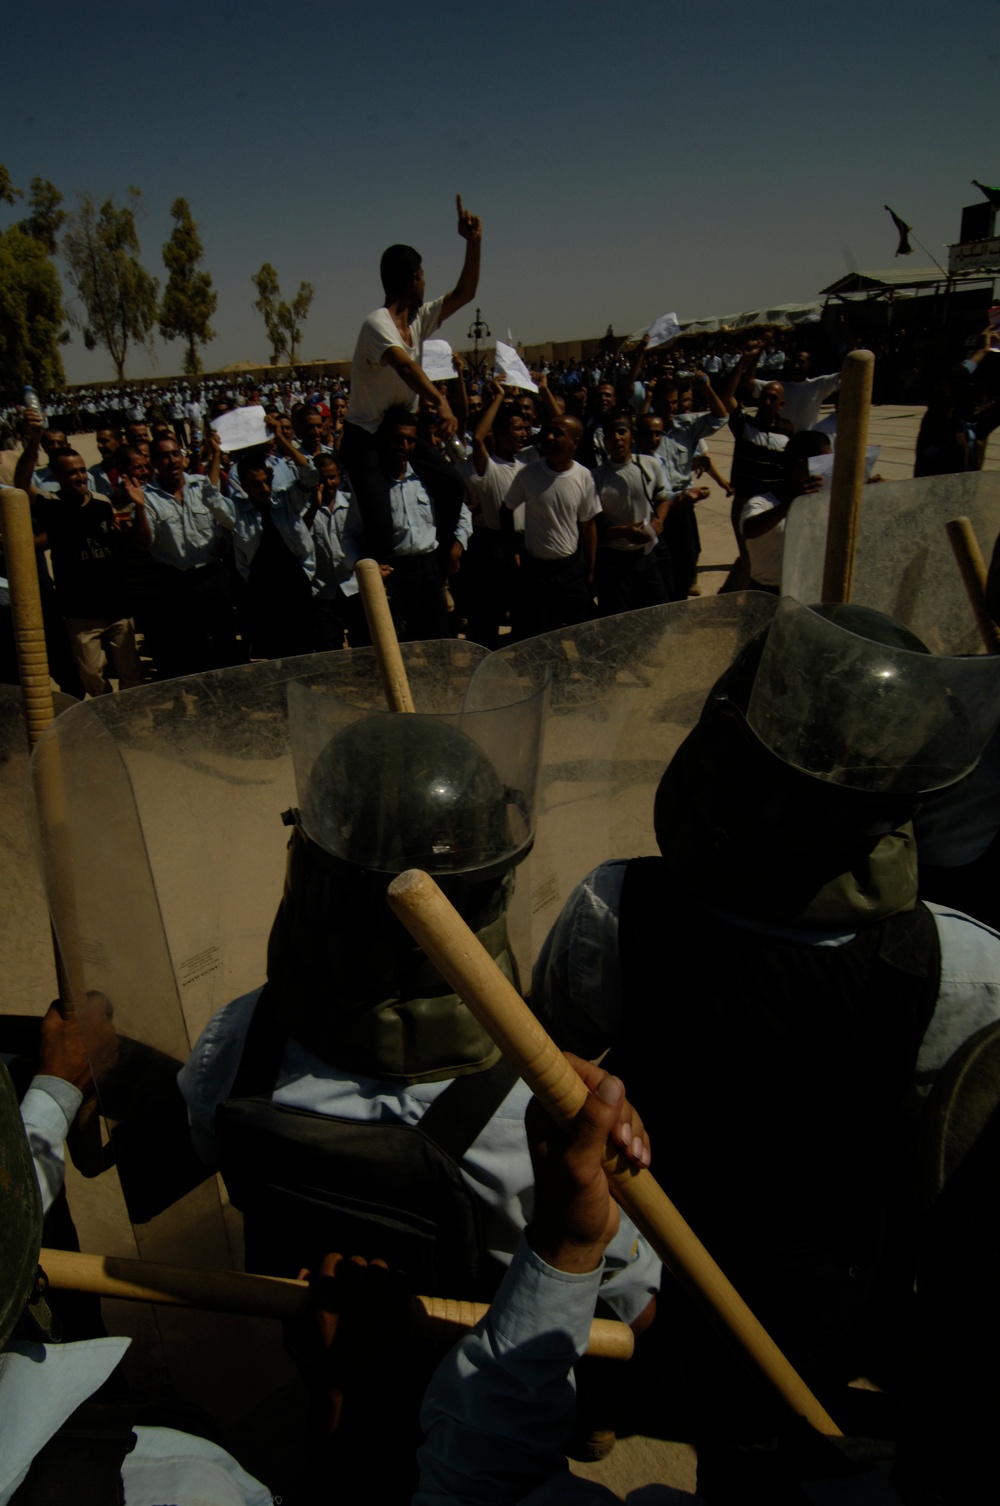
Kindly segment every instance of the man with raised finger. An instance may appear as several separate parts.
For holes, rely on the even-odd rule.
[[[393,533],[388,483],[379,457],[378,430],[387,411],[401,406],[415,413],[422,397],[437,412],[439,433],[446,439],[456,434],[457,422],[445,395],[429,379],[421,366],[423,344],[447,318],[474,299],[479,280],[482,228],[479,218],[464,210],[458,195],[458,233],[466,244],[465,261],[458,281],[450,294],[425,302],[425,281],[421,255],[410,245],[394,244],[382,254],[380,269],[385,301],[364,320],[352,359],[350,400],[346,417],[340,455],[351,482],[364,525],[367,553],[387,564],[393,553]],[[463,482],[430,444],[420,441],[412,466],[433,497],[444,538],[452,537],[464,496]]]

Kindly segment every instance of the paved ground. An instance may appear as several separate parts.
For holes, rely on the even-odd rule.
[[[247,901],[243,924],[213,986],[199,975],[185,983],[184,1004],[194,1029],[213,1007],[256,982],[262,945],[277,898],[283,836],[271,816],[290,802],[279,771],[266,760],[242,761],[234,772],[225,762],[224,752],[198,763],[169,755],[152,734],[130,753],[130,769],[138,790],[171,790],[171,814],[163,813],[162,831],[149,834],[158,866],[168,867],[176,901],[170,954],[180,968],[199,958],[198,928],[204,918],[195,894],[185,895],[185,875],[207,863],[201,856],[212,844],[193,816],[199,784],[212,780],[219,830],[245,836],[259,812],[268,823],[266,860],[256,841],[241,851]],[[158,1379],[160,1350],[169,1348],[172,1372],[190,1394],[213,1410],[230,1430],[236,1452],[291,1506],[317,1499],[311,1485],[280,1444],[301,1418],[301,1400],[274,1326],[221,1317],[177,1317],[109,1303],[107,1317],[110,1331],[136,1334],[137,1372]],[[32,1011],[53,995],[44,905],[30,868],[30,848],[20,806],[21,756],[0,759],[0,885],[6,901],[0,936],[18,982],[2,1008]],[[636,1436],[621,1440],[607,1461],[583,1471],[621,1493],[658,1479],[693,1489],[694,1455],[680,1428],[657,1425],[656,1397],[636,1397]],[[646,781],[646,765],[662,767],[664,726],[635,717],[617,722],[565,718],[556,751],[569,769],[582,753],[589,759],[590,779],[598,779],[600,760],[619,757],[623,742]],[[84,1249],[126,1255],[135,1249],[114,1173],[88,1183],[72,1172],[69,1189]],[[703,548],[698,581],[705,596],[718,590],[736,555],[727,499],[715,486],[698,512]],[[887,407],[873,410],[869,439],[883,448],[876,469],[888,480],[910,476],[920,409]],[[202,1232],[201,1251],[206,1263],[227,1263],[234,1236],[220,1213],[213,1183],[208,1183],[204,1201],[190,1213],[188,1234]],[[606,840],[603,828],[586,829],[579,778],[562,803],[568,841],[580,844],[579,871],[590,864],[585,849]],[[648,802],[636,803],[625,779],[615,793],[615,827],[629,846],[648,828]],[[709,447],[721,473],[728,474],[731,440],[726,430]],[[618,676],[623,698],[643,695],[642,677]],[[90,464],[98,458],[92,435],[74,439]],[[148,982],[159,964],[150,953],[134,960]],[[147,1237],[162,1250],[170,1245],[170,1230],[154,1229]],[[560,877],[540,908],[555,907],[564,880]],[[995,445],[986,467],[1000,470],[1000,447]],[[17,718],[8,703],[8,724]],[[633,1384],[623,1371],[622,1387]]]

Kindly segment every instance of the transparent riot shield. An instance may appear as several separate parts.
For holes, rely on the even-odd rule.
[[[653,607],[546,634],[499,651],[479,665],[466,698],[467,710],[524,695],[547,678],[550,682],[534,847],[519,875],[509,919],[519,966],[525,979],[547,933],[576,882],[602,860],[654,854],[653,797],[664,768],[696,721],[712,685],[747,641],[771,621],[778,601],[762,592],[727,594]]]
[[[20,687],[0,684],[0,949],[4,962],[2,988],[0,992],[0,1016],[41,1016],[57,992],[52,941],[46,897],[35,865],[25,816],[24,787],[29,751]],[[54,694],[57,713],[75,704],[72,697]],[[6,1049],[0,1020],[0,1052]]]
[[[91,1044],[103,1034],[99,1012],[111,1010],[119,1050],[113,1063],[92,1055],[102,1113],[117,1169],[84,1185],[89,1208],[85,1248],[195,1265],[238,1266],[242,1251],[238,1217],[225,1204],[221,1183],[191,1159],[182,1102],[176,1091],[176,1073],[209,1018],[229,1000],[263,984],[267,938],[282,894],[287,833],[281,814],[296,804],[287,710],[289,684],[335,694],[356,706],[380,711],[384,705],[372,650],[355,650],[252,665],[157,684],[73,705],[45,733],[30,763],[27,797],[28,821],[54,926],[67,964],[89,997],[81,1024]],[[162,1309],[156,1309],[157,1341],[150,1337],[148,1310],[115,1317],[148,1340],[154,1374],[165,1364],[176,1387],[226,1420],[228,1403],[204,1360],[204,1340],[188,1343],[191,1328],[224,1330],[230,1378],[241,1354],[261,1397],[287,1369],[275,1327]],[[463,641],[402,646],[416,705],[460,704],[470,677],[488,651]],[[270,1377],[253,1361],[259,1345],[269,1358]],[[42,1008],[56,991],[48,986]]]
[[[866,486],[863,493],[851,602],[877,609],[910,629],[936,654],[982,653],[982,643],[944,524],[954,517],[968,515],[987,561],[1000,528],[1000,475],[988,472],[937,476]],[[805,604],[820,602],[828,518],[829,492],[796,499],[789,513],[785,530],[781,592]]]

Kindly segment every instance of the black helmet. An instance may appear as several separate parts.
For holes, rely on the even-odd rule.
[[[503,785],[493,764],[476,741],[447,718],[393,713],[366,717],[343,728],[326,745],[313,767],[302,809],[302,823],[308,835],[331,855],[369,871],[393,874],[414,866],[439,874],[475,872],[478,878],[499,873],[520,863],[532,844],[523,799]]]
[[[933,655],[914,633],[878,611],[855,605],[804,606],[787,597],[781,601],[771,625],[747,647],[713,689],[706,708],[725,706],[742,719],[757,741],[784,764],[818,780],[853,791],[919,797],[958,782],[974,768],[1000,714],[1000,666],[986,656],[954,657]]]

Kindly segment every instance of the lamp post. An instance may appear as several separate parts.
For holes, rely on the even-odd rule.
[[[477,306],[475,319],[469,329],[467,337],[474,342],[473,353],[470,363],[471,374],[478,379],[483,375],[484,358],[480,353],[480,342],[491,339],[491,331],[481,314],[481,309]]]

